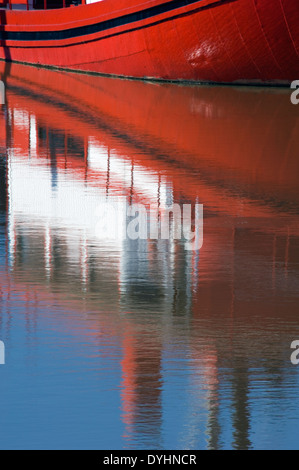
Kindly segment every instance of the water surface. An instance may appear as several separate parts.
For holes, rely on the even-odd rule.
[[[0,446],[4,449],[258,449],[299,448],[297,431],[299,424],[299,368],[290,363],[291,342],[299,338],[299,143],[299,110],[290,104],[290,90],[217,87],[184,87],[168,84],[151,84],[50,71],[22,66],[1,64],[0,71],[6,86],[6,104],[0,108],[0,278],[0,338],[6,346],[6,365],[0,367]],[[204,203],[204,244],[200,251],[186,251],[183,240],[101,240],[96,236],[97,210],[117,201],[124,210],[133,203],[164,205]]]

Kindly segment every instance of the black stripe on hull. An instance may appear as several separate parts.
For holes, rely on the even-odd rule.
[[[164,13],[172,11],[179,8],[197,3],[201,3],[202,0],[175,0],[137,12],[129,14],[94,24],[58,31],[0,31],[0,41],[6,41],[10,40],[17,41],[49,41],[70,39],[102,32],[116,27],[128,25],[132,23],[148,19]],[[220,3],[223,0],[219,0]]]

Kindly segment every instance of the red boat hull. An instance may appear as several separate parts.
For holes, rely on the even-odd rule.
[[[276,84],[288,84],[299,77],[299,0],[176,0],[169,2],[154,0],[139,4],[136,0],[104,0],[93,4],[55,10],[23,11],[0,9],[1,20],[0,33],[0,58],[9,61],[14,61],[73,70],[139,78],[224,83]]]

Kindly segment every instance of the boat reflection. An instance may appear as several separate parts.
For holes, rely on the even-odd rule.
[[[251,448],[254,423],[250,401],[257,367],[267,386],[283,385],[286,375],[291,373],[285,355],[293,337],[298,305],[299,273],[299,238],[298,147],[299,119],[284,90],[245,89],[156,85],[80,75],[71,75],[23,66],[1,64],[0,73],[5,77],[7,105],[1,109],[1,216],[2,276],[37,303],[55,297],[56,302],[67,302],[68,308],[84,313],[94,326],[79,333],[98,338],[108,334],[121,349],[121,397],[125,447],[135,447],[141,435],[144,448],[166,448],[164,423],[180,422],[182,431],[177,444],[182,448],[221,448],[224,444],[224,423],[229,415],[232,448],[243,449]],[[123,209],[117,224],[124,224],[123,214],[132,202],[163,207],[173,203],[203,203],[205,208],[204,245],[200,251],[186,251],[181,240],[102,240],[95,235],[98,210],[116,201]],[[186,384],[178,396],[173,396],[171,385],[176,374],[181,374]],[[179,361],[188,362],[188,370],[182,370]],[[71,329],[71,318],[65,325]],[[271,343],[272,353],[265,346]]]

